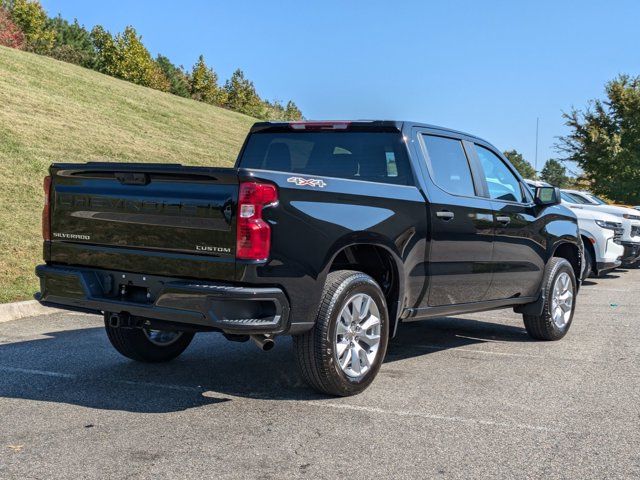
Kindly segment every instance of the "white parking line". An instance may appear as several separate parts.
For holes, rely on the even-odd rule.
[[[465,352],[485,354],[491,355],[506,356],[516,357],[531,358],[543,359],[548,357],[540,355],[533,355],[513,353],[503,352],[498,352],[475,349],[453,346],[422,345],[410,345],[411,348],[422,348],[430,350],[448,351],[457,352]]]
[[[607,288],[599,287],[598,290],[600,292],[620,292],[627,293],[630,291],[626,289],[621,289]]]
[[[137,386],[143,386],[167,389],[175,390],[180,391],[191,391],[200,393],[203,392],[203,388],[186,386],[178,385],[162,384],[151,382],[130,381],[126,380],[109,380],[109,382]]]
[[[410,344],[405,346],[416,349],[423,349],[431,351],[435,351],[453,354],[457,352],[461,352],[476,353],[490,355],[513,357],[539,359],[549,361],[551,360],[558,361],[577,362],[595,364],[607,364],[607,362],[601,362],[590,359],[582,358],[578,358],[558,357],[546,355],[535,355],[515,353],[490,351],[460,347],[453,345],[449,346],[445,345],[440,346],[436,345],[416,345]],[[496,341],[496,343],[510,343],[508,342],[500,342]]]
[[[363,406],[316,401],[307,401],[301,400],[300,403],[322,408],[347,410],[386,415],[421,418],[440,421],[470,424],[474,425],[504,428],[511,428],[547,432],[565,432],[560,428],[552,428],[545,426],[540,426],[521,423],[508,423],[476,418],[471,418],[433,414],[422,412],[398,410],[390,410],[374,407]],[[204,396],[211,396],[212,392],[206,391],[201,387],[196,387],[125,380],[110,380],[106,382],[137,386],[203,393]],[[84,377],[75,374],[33,369],[5,366],[0,366],[0,371],[23,374],[75,380],[80,380]],[[244,393],[234,394],[227,392],[225,396],[240,399],[253,397]]]
[[[307,401],[303,403],[319,407],[334,409],[339,409],[394,416],[423,418],[432,420],[471,424],[482,426],[498,427],[503,428],[512,428],[556,433],[565,431],[560,428],[553,428],[520,423],[514,423],[496,422],[491,420],[453,416],[448,416],[421,412],[397,410],[389,410],[373,407],[344,404],[328,403],[316,401]]]
[[[4,366],[0,366],[0,371],[32,375],[45,376],[56,378],[62,378],[74,380],[83,380],[81,376],[74,374],[51,371]],[[108,379],[107,383],[116,383],[135,386],[158,388],[182,391],[202,392],[204,388],[167,384],[163,384],[151,382],[124,380]]]
[[[455,336],[459,338],[469,339],[472,340],[485,343],[485,342],[494,343],[506,343],[504,344],[513,343],[512,341],[499,340],[475,337],[457,334]]]
[[[35,375],[46,376],[60,378],[74,379],[78,378],[77,375],[58,372],[28,369],[20,368],[16,367],[0,366],[0,371],[10,372],[15,373],[21,373]]]

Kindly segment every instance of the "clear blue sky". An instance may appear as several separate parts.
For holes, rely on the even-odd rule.
[[[640,1],[546,1],[385,1],[371,0],[275,1],[174,1],[155,0],[117,1],[42,0],[50,16],[58,13],[70,20],[74,18],[89,28],[100,23],[113,33],[133,24],[152,54],[161,53],[189,69],[201,52],[223,81],[237,68],[242,68],[264,98],[296,101],[307,118],[322,119],[382,118],[415,120],[456,128],[484,137],[503,150],[516,148],[534,163],[536,117],[540,118],[539,169],[547,158],[556,155],[552,148],[556,136],[566,133],[560,113],[603,94],[604,83],[620,73],[640,74]]]

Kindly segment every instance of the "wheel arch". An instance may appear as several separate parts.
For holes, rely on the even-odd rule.
[[[548,268],[549,262],[552,258],[557,257],[567,260],[571,264],[576,280],[578,289],[580,288],[582,263],[582,254],[581,249],[575,241],[561,240],[554,245],[550,252],[545,269]],[[514,307],[514,312],[528,315],[540,315],[543,310],[546,298],[544,288],[541,287],[538,299],[534,302]]]
[[[581,249],[576,243],[567,241],[560,241],[555,245],[549,258],[558,257],[566,259],[572,265],[578,284],[582,271],[582,260]]]
[[[400,317],[402,313],[405,288],[404,264],[395,250],[381,241],[372,241],[368,239],[352,239],[351,241],[338,243],[332,251],[332,255],[328,258],[323,273],[323,281],[326,281],[326,277],[331,271],[340,270],[356,270],[367,274],[375,280],[381,288],[385,297],[388,309],[390,338],[395,336]]]

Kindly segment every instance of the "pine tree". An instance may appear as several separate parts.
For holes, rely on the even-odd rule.
[[[225,106],[230,109],[251,116],[259,118],[263,118],[265,114],[266,110],[265,106],[256,91],[253,82],[245,78],[243,71],[238,68],[229,80],[225,83],[224,89],[225,95]]]
[[[75,19],[73,23],[68,22],[59,15],[47,21],[48,27],[56,33],[56,37],[54,46],[51,52],[51,56],[60,60],[79,65],[88,68],[95,68],[97,59],[96,50],[93,44],[90,33]]]
[[[141,85],[164,91],[169,91],[170,84],[160,67],[153,59],[133,27],[127,26],[124,31],[114,37],[101,26],[95,26],[91,33],[92,40],[97,52],[97,68],[104,73]]]
[[[285,110],[285,120],[292,121],[299,121],[304,119],[302,113],[295,103],[291,99],[287,104]]]
[[[570,129],[570,133],[561,139],[556,147],[563,157],[578,164],[591,184],[591,190],[597,194],[618,202],[635,205],[640,204],[640,76],[636,77],[621,75],[605,85],[605,99],[592,100],[584,110],[575,109],[564,115],[566,124]]]
[[[222,105],[224,100],[217,83],[217,74],[205,64],[204,55],[200,55],[198,61],[194,66],[190,78],[190,92],[193,99],[216,105]]]
[[[272,102],[266,100],[262,103],[264,103],[264,115],[263,119],[272,121],[285,120],[285,110],[280,101],[276,100]]]
[[[173,94],[183,97],[190,98],[190,88],[188,75],[184,71],[182,67],[177,67],[166,57],[162,55],[158,55],[156,58],[156,62],[170,83],[170,87],[169,91]]]
[[[524,179],[537,179],[537,174],[534,167],[527,161],[524,158],[518,151],[514,149],[515,150],[505,151],[504,154]]]
[[[554,159],[549,159],[542,170],[540,175],[540,179],[554,186],[562,188],[566,188],[569,184],[571,179],[566,174],[566,168],[558,161]]]

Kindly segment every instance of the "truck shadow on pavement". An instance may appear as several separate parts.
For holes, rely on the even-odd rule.
[[[167,364],[140,364],[122,357],[113,350],[102,328],[95,327],[60,331],[45,334],[39,339],[0,344],[0,397],[70,404],[91,408],[142,413],[166,413],[234,401],[234,397],[276,400],[317,400],[325,398],[309,389],[298,374],[289,337],[281,338],[271,352],[263,353],[252,344],[228,342],[218,334],[199,334],[181,357]],[[441,350],[453,349],[488,341],[527,342],[529,338],[523,328],[462,318],[449,317],[402,325],[396,338],[390,342],[385,364],[422,356]],[[386,371],[383,364],[381,375]]]

